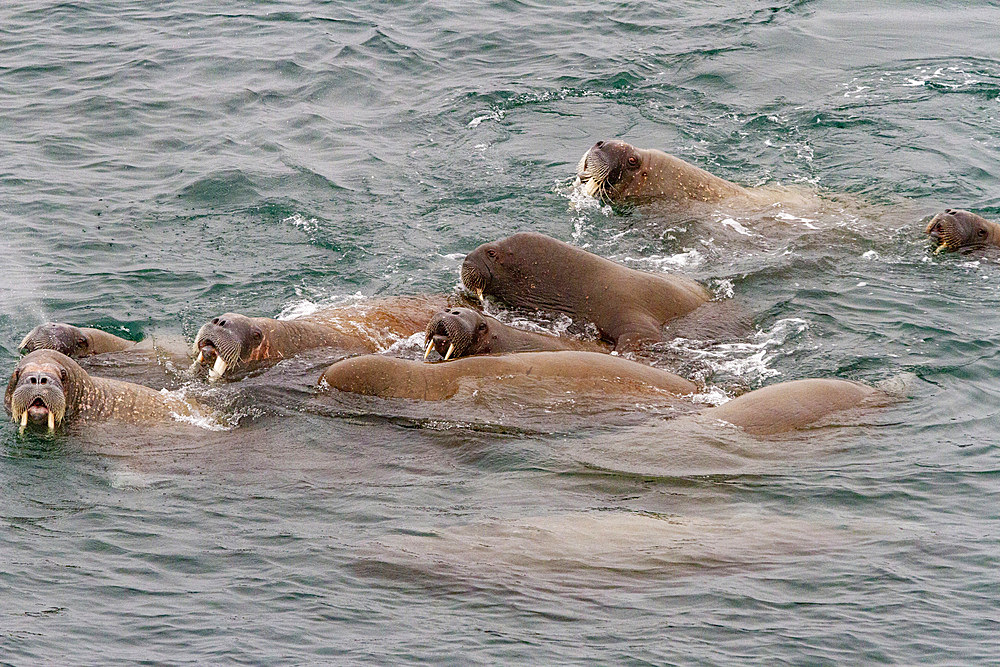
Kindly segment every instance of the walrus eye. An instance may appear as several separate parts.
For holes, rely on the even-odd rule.
[[[986,238],[987,234],[987,232],[985,229],[981,229],[977,231],[977,236],[982,239],[982,238]]]
[[[492,259],[496,259],[497,257],[497,252],[493,249],[488,249],[487,251],[487,255]]]
[[[88,340],[84,337],[82,337],[76,340],[77,347],[78,347],[85,350],[88,346]]]
[[[60,377],[62,382],[66,382],[68,379],[68,372],[65,368],[61,368],[60,371]]]
[[[478,331],[484,331],[487,329],[487,325],[484,323],[480,323],[478,326]]]
[[[640,162],[636,156],[630,156],[627,161],[628,166],[633,169],[638,167]]]
[[[251,329],[251,336],[254,341],[259,341],[262,339],[263,335],[261,330],[255,327]]]

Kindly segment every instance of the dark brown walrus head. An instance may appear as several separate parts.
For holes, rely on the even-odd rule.
[[[66,418],[67,406],[75,404],[75,398],[82,390],[80,384],[87,375],[74,360],[55,350],[44,349],[32,352],[22,358],[12,373],[5,395],[5,405],[15,423],[19,423],[22,431],[28,427],[54,430]]]
[[[195,364],[210,366],[209,381],[218,381],[229,370],[234,370],[250,361],[264,339],[264,331],[249,317],[235,313],[225,313],[202,326],[197,335],[194,345],[194,352],[197,358]]]
[[[1000,225],[968,211],[956,209],[947,209],[942,213],[935,215],[927,225],[925,231],[937,244],[935,254],[949,250],[973,249],[993,245],[1000,246]]]
[[[41,349],[51,349],[71,357],[83,357],[90,354],[88,338],[80,328],[65,323],[49,322],[37,326],[25,336],[19,345],[19,350],[22,355]]]
[[[598,141],[580,160],[577,170],[577,182],[583,186],[585,192],[594,198],[612,201],[616,201],[622,198],[637,174],[641,173],[645,152],[623,141]]]
[[[425,334],[425,360],[433,347],[445,360],[479,354],[488,342],[489,336],[489,327],[486,318],[477,311],[467,308],[453,308],[436,313],[429,322]]]

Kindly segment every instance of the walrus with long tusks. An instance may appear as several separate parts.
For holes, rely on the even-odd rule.
[[[522,330],[504,324],[494,318],[469,308],[453,308],[437,312],[428,323],[425,333],[425,345],[424,360],[434,349],[445,360],[467,356],[511,353],[516,352],[570,350],[587,350],[597,352],[608,351],[600,343],[567,338]]]
[[[320,386],[347,392],[385,398],[403,398],[432,401],[445,400],[454,396],[464,383],[487,382],[494,383],[515,383],[523,379],[550,384],[568,391],[582,388],[599,390],[605,393],[636,394],[645,392],[684,395],[693,393],[698,389],[695,384],[675,374],[620,357],[595,352],[577,351],[543,351],[517,353],[495,356],[472,356],[436,363],[425,363],[381,355],[367,355],[345,359],[331,365],[320,378]]]
[[[466,287],[481,296],[489,295],[512,306],[561,313],[593,323],[603,338],[614,344],[617,351],[630,351],[662,339],[662,326],[671,319],[690,313],[709,300],[710,293],[694,280],[677,274],[655,274],[631,269],[540,233],[522,232],[502,240],[481,245],[466,256],[461,269],[461,280]]]
[[[451,305],[447,296],[394,297],[327,309],[302,317],[286,320],[247,316],[236,313],[225,313],[202,326],[196,337],[193,352],[196,358],[193,368],[209,367],[208,379],[213,382],[225,378],[230,379],[260,368],[264,368],[307,350],[319,348],[335,348],[346,353],[374,352],[386,348],[401,339],[422,331],[429,318],[436,312]]]
[[[23,431],[29,427],[54,431],[64,425],[110,421],[133,424],[146,424],[169,418],[173,415],[190,416],[195,412],[190,404],[167,396],[151,388],[131,383],[91,376],[71,358],[55,350],[42,349],[30,353],[22,358],[11,375],[5,395],[4,406]]]
[[[1000,246],[1000,224],[988,220],[972,212],[958,209],[946,209],[945,211],[934,216],[926,226],[925,231],[937,245],[935,254],[945,251],[953,251],[980,248],[990,246]]]
[[[95,328],[80,327],[58,322],[48,322],[37,326],[23,338],[18,347],[22,355],[41,349],[53,349],[73,358],[80,358],[92,355],[123,351],[135,347],[136,343]]]
[[[660,201],[679,203],[692,202],[715,202],[730,199],[741,199],[751,204],[804,203],[808,200],[799,193],[782,188],[746,188],[714,175],[679,158],[656,149],[641,149],[622,141],[597,141],[578,162],[575,183],[585,194],[612,204],[632,205]]]

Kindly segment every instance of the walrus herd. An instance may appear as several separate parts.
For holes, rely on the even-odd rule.
[[[316,381],[316,394],[336,391],[388,399],[447,401],[470,382],[497,385],[536,383],[563,391],[634,395],[668,395],[682,400],[700,391],[696,382],[643,362],[642,352],[668,335],[670,322],[699,311],[713,300],[709,290],[687,276],[637,271],[543,234],[524,232],[475,247],[464,259],[459,275],[467,294],[400,296],[326,309],[289,321],[225,312],[202,325],[183,365],[190,380],[205,378],[210,383],[237,380],[312,349],[333,349],[341,359],[328,367]],[[199,406],[148,386],[90,375],[81,364],[102,355],[147,353],[151,347],[96,329],[51,322],[36,326],[17,346],[23,356],[11,374],[4,405],[19,429],[50,431],[106,421],[141,424],[197,414]],[[579,161],[575,185],[586,194],[613,205],[631,206],[660,201],[672,206],[730,201],[759,205],[802,201],[804,194],[779,188],[747,188],[725,180],[661,151],[640,149],[620,141],[598,141]],[[762,387],[700,413],[760,437],[813,425],[836,412],[884,405],[891,398],[875,387],[837,378],[808,378]],[[1000,245],[1000,226],[968,211],[948,209],[928,222],[925,232],[936,244],[935,253]],[[541,333],[507,325],[481,311],[487,298],[523,312],[569,317],[573,323],[591,331],[591,336]],[[384,353],[395,343],[423,332],[422,360],[398,358]]]

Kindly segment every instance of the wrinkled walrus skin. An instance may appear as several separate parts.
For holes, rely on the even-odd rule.
[[[191,406],[179,400],[172,399],[151,388],[131,383],[91,376],[72,359],[57,351],[44,349],[32,352],[21,359],[11,375],[5,396],[5,407],[22,429],[29,427],[54,431],[66,425],[111,421],[129,424],[147,424],[169,419],[172,415],[187,416],[192,414]]]

